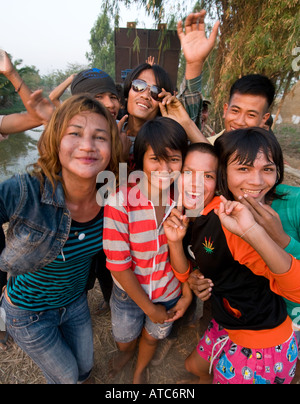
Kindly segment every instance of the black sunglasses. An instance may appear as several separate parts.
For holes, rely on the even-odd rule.
[[[146,81],[139,79],[135,79],[137,80],[133,80],[131,84],[131,88],[136,92],[144,92],[148,87],[150,90],[150,94],[152,98],[156,101],[158,101],[160,100],[158,96],[162,91],[159,87],[155,85],[149,86]]]

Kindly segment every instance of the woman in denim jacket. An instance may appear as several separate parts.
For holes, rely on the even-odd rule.
[[[96,256],[102,252],[102,210],[96,200],[96,182],[98,173],[107,170],[116,173],[121,153],[121,146],[115,121],[103,106],[95,100],[85,95],[79,95],[70,98],[55,111],[39,142],[38,147],[40,156],[31,173],[15,176],[0,185],[0,225],[9,222],[6,238],[6,245],[0,256],[0,270],[8,272],[9,277],[1,305],[1,311],[6,323],[7,331],[21,348],[35,361],[42,371],[48,383],[73,383],[82,382],[89,377],[93,364],[93,349],[92,328],[85,290],[91,265]]]

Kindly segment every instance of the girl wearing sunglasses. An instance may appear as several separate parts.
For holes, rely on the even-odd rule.
[[[132,143],[130,154],[132,154],[134,141],[137,134],[146,121],[151,120],[160,115],[159,103],[168,92],[171,96],[174,92],[174,88],[170,78],[166,71],[158,65],[151,65],[147,63],[143,63],[136,67],[126,78],[124,85],[124,95],[126,102],[126,107],[128,116],[128,120],[124,128]]]
[[[201,93],[201,74],[204,62],[214,47],[218,33],[219,21],[215,24],[208,38],[206,37],[205,26],[205,10],[202,10],[198,13],[192,13],[187,16],[184,27],[182,21],[178,21],[177,32],[186,61],[185,81],[185,88],[181,93],[181,98],[183,105],[174,95],[174,88],[170,79],[166,71],[158,65],[145,63],[138,66],[127,76],[124,85],[124,97],[127,102],[128,121],[123,130],[133,143],[129,153],[132,157],[134,140],[142,125],[147,121],[161,115],[175,120],[183,126],[191,143],[202,142],[207,142],[206,138],[200,131],[195,122],[200,122],[202,105],[200,93]]]
[[[129,162],[133,157],[133,147],[136,136],[144,123],[161,115],[169,117],[180,123],[186,131],[189,138],[192,142],[208,142],[191,119],[181,103],[174,95],[175,89],[167,72],[160,65],[151,65],[147,63],[143,63],[136,67],[126,78],[124,85],[124,95],[126,102],[126,107],[128,116],[128,120],[124,126],[123,129],[132,142],[132,146],[129,153]]]

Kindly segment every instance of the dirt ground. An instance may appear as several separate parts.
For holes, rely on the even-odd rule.
[[[100,316],[98,312],[98,307],[102,299],[102,294],[97,284],[94,289],[88,293],[89,303],[93,322],[94,334],[94,342],[95,364],[92,375],[94,384],[130,384],[132,381],[135,358],[131,361],[126,366],[114,380],[108,380],[108,362],[116,351],[116,346],[112,337],[111,332],[110,313]],[[187,374],[184,368],[184,360],[191,352],[195,347],[199,339],[203,334],[210,319],[210,311],[209,304],[204,304],[204,314],[198,326],[193,328],[187,326],[181,327],[176,341],[170,350],[167,356],[159,367],[149,366],[149,372],[150,378],[149,382],[152,384],[172,384],[187,377]],[[27,355],[12,342],[10,349],[4,352],[0,350],[0,384],[44,384],[45,380],[40,371]],[[275,132],[282,147],[284,154],[285,161],[294,169],[300,170],[300,127],[287,127],[281,126]],[[296,186],[300,186],[300,176],[286,173],[284,182]],[[300,384],[300,365],[299,363],[296,376],[293,382],[295,384]]]
[[[98,309],[99,305],[102,300],[102,294],[97,283],[93,290],[89,292],[88,296],[90,309],[93,322],[94,336],[94,360],[95,364],[92,374],[92,384],[131,384],[136,357],[126,365],[124,369],[112,380],[108,378],[108,362],[117,351],[111,332],[110,312],[104,315],[99,315]],[[195,328],[185,327],[180,329],[178,337],[162,364],[158,367],[150,366],[149,371],[150,378],[148,383],[155,384],[174,384],[179,380],[186,379],[187,374],[184,368],[184,360],[189,355],[196,345],[201,335],[205,330],[210,318],[208,306],[205,310],[205,320],[201,321],[201,325]],[[0,351],[0,384],[44,384],[45,380],[40,370],[28,356],[15,344],[11,340],[11,345],[9,350],[5,352]]]
[[[110,312],[104,315],[99,315],[98,310],[98,306],[102,299],[102,295],[99,287],[97,284],[94,289],[89,292],[89,304],[93,323],[94,337],[94,367],[91,379],[91,384],[110,385],[127,384],[131,384],[132,381],[136,357],[131,360],[117,376],[112,380],[108,378],[108,362],[117,351],[111,332]],[[168,354],[159,367],[149,365],[149,384],[167,385],[174,384],[181,380],[186,380],[189,376],[184,367],[184,362],[186,358],[192,351],[205,331],[211,318],[209,303],[205,303],[204,306],[203,316],[197,327],[182,326],[179,330],[178,337]],[[15,344],[11,342],[10,350],[4,352],[0,351],[0,384],[45,384],[46,382],[40,370],[30,358]],[[293,384],[300,384],[300,364],[299,364]]]

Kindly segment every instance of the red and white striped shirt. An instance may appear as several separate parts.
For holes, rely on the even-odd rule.
[[[168,216],[176,203],[170,200],[170,206],[166,207],[165,214],[162,222],[158,227],[155,212],[153,204],[138,191],[137,196],[141,202],[138,205],[130,203],[129,193],[131,188],[122,187],[116,194],[118,203],[111,203],[109,200],[104,210],[103,248],[107,258],[107,268],[112,271],[123,271],[131,268],[135,274],[139,282],[151,301],[155,303],[162,302],[166,302],[178,297],[181,292],[181,284],[175,277],[170,264],[167,239],[164,233],[163,222]],[[120,287],[120,286],[114,278],[114,282]]]

